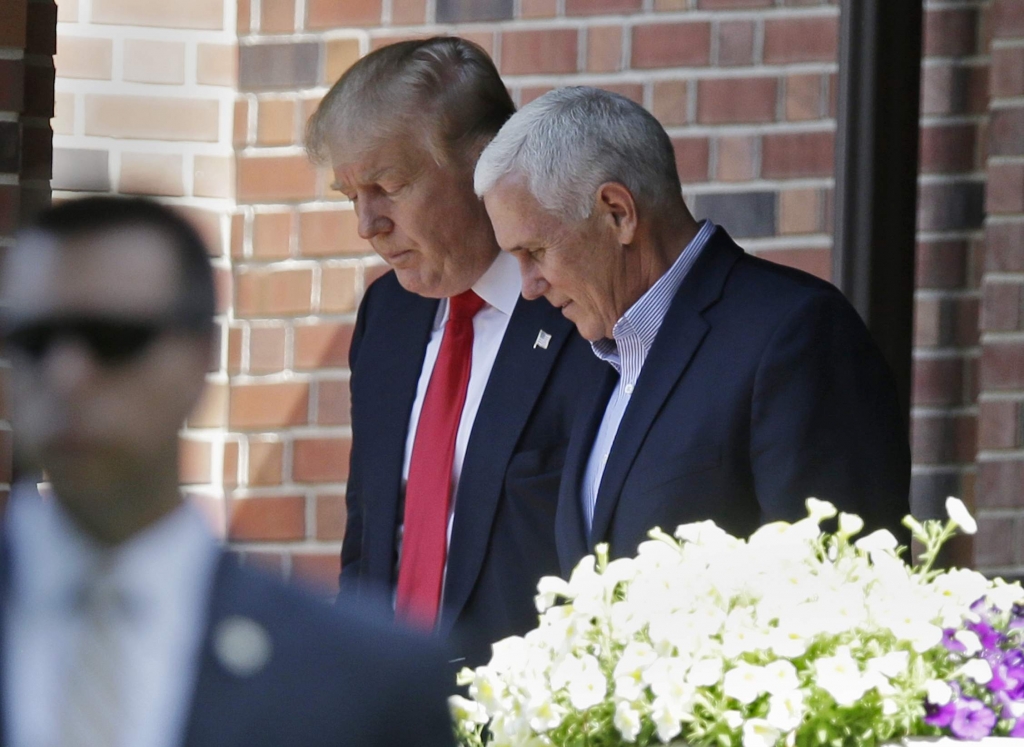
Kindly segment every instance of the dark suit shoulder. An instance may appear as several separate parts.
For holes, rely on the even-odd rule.
[[[418,661],[439,662],[442,656],[440,648],[431,640],[399,628],[377,611],[354,600],[340,605],[330,605],[302,590],[285,584],[259,571],[236,566],[229,582],[238,586],[238,598],[253,617],[266,623],[270,629],[300,648],[318,649],[319,656],[336,656],[355,662],[363,661],[376,667],[412,668]]]

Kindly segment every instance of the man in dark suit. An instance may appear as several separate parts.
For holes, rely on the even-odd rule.
[[[746,535],[763,522],[805,517],[804,499],[814,496],[861,515],[869,528],[885,527],[906,539],[899,520],[908,512],[909,446],[891,375],[857,315],[836,288],[812,276],[746,255],[720,226],[694,220],[683,202],[670,139],[654,118],[636,104],[612,93],[580,87],[546,93],[510,119],[479,159],[475,177],[501,246],[519,259],[526,298],[545,297],[573,322],[606,365],[601,388],[589,401],[571,436],[558,509],[558,549],[564,573],[599,542],[608,541],[613,555],[631,555],[653,526],[672,531],[678,524],[711,518],[730,532]]]
[[[223,747],[452,745],[453,737],[444,699],[448,667],[426,642],[388,628],[358,609],[334,609],[282,584],[237,566],[215,541],[199,511],[182,500],[177,481],[178,429],[202,392],[213,343],[214,283],[206,249],[190,225],[167,208],[147,201],[97,197],[63,204],[44,212],[7,253],[3,268],[2,340],[12,367],[9,399],[21,467],[29,473],[43,468],[52,487],[43,499],[30,483],[12,495],[0,543],[0,741],[10,747],[47,744],[65,747]]]
[[[534,598],[539,577],[558,572],[554,525],[559,479],[578,394],[598,371],[588,347],[563,317],[542,300],[523,300],[516,262],[500,252],[482,204],[473,194],[472,177],[476,156],[515,109],[491,61],[478,46],[458,38],[434,38],[385,46],[357,62],[331,89],[308,125],[307,146],[315,160],[332,165],[338,189],[353,201],[361,235],[394,270],[369,287],[360,307],[350,355],[353,446],[347,492],[348,519],[342,554],[341,591],[381,595],[401,618],[450,638],[459,663],[478,664],[487,659],[490,643],[536,626]]]

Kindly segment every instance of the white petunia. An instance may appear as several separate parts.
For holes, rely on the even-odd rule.
[[[771,725],[783,732],[787,732],[797,728],[800,724],[806,711],[803,694],[798,689],[789,692],[772,695],[769,700],[769,708],[766,718]]]
[[[982,659],[973,659],[966,662],[959,670],[960,674],[982,685],[986,684],[992,679],[993,673],[991,667],[988,662]]]
[[[763,682],[765,690],[773,695],[785,693],[795,690],[800,686],[795,666],[790,661],[779,660],[770,663],[764,667],[764,678]]]
[[[977,533],[977,524],[975,520],[971,515],[964,504],[960,499],[951,496],[946,499],[945,506],[948,517],[966,534],[971,535]]]
[[[950,702],[954,694],[952,689],[949,684],[944,681],[938,680],[931,680],[926,685],[926,701],[934,705],[945,705]]]
[[[538,593],[535,597],[535,605],[539,613],[543,613],[553,606],[559,598],[569,598],[571,590],[568,583],[562,578],[546,576],[541,578],[538,583]]]
[[[750,704],[766,691],[766,678],[764,668],[742,662],[737,666],[725,673],[723,687],[724,694],[744,704]]]
[[[821,658],[815,661],[816,684],[827,692],[839,705],[850,706],[862,697],[868,686],[855,660],[849,655],[849,649],[841,647],[835,656]]]
[[[982,645],[979,636],[971,630],[958,630],[953,636],[955,640],[962,644],[965,648],[965,655],[972,656],[977,653],[982,649]]]
[[[663,698],[656,698],[653,704],[652,711],[652,719],[655,725],[658,738],[662,743],[667,744],[681,732],[681,724],[679,718]]]
[[[830,502],[811,497],[806,499],[805,506],[811,519],[817,523],[820,523],[825,520],[835,517],[837,513],[835,505]]]
[[[743,726],[742,743],[743,747],[774,747],[781,735],[781,731],[772,725],[768,720],[755,718],[746,721]]]
[[[894,651],[880,657],[875,657],[867,661],[866,666],[867,670],[873,672],[877,672],[889,679],[895,678],[907,672],[909,661],[909,653],[905,651]]]
[[[524,710],[524,714],[529,723],[530,728],[535,732],[543,734],[560,726],[568,712],[566,708],[557,704],[549,696],[531,699]]]
[[[486,709],[478,702],[457,695],[453,695],[448,698],[449,708],[453,718],[458,722],[478,724],[486,724],[489,719]]]
[[[642,714],[632,704],[622,701],[617,704],[613,720],[613,724],[625,741],[630,743],[635,742],[642,725]]]
[[[687,682],[696,687],[709,687],[715,685],[722,679],[723,673],[723,663],[721,659],[711,659],[709,658],[700,660],[693,664],[690,668],[686,676]]]
[[[873,532],[857,540],[854,544],[857,548],[869,553],[880,552],[894,552],[898,545],[898,542],[893,534],[889,530],[881,529]]]
[[[857,515],[843,512],[839,514],[838,527],[838,534],[847,538],[857,534],[864,528],[864,521]]]

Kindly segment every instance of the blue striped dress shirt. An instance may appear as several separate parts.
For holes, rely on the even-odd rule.
[[[619,379],[610,397],[588,461],[582,484],[582,504],[588,534],[592,525],[598,493],[605,468],[617,431],[631,398],[645,361],[678,288],[703,249],[716,227],[711,221],[705,219],[694,237],[666,273],[631,306],[613,327],[613,340],[605,338],[592,343],[594,353],[613,367],[619,373]]]

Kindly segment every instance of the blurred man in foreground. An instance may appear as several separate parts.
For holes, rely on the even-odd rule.
[[[54,499],[19,488],[12,497],[2,542],[2,644],[0,659],[4,744],[13,747],[171,747],[181,745],[218,747],[451,744],[440,661],[431,662],[422,642],[391,632],[353,612],[334,611],[293,590],[235,565],[214,541],[201,516],[180,497],[177,476],[178,429],[202,392],[213,340],[214,286],[206,249],[191,227],[169,209],[147,201],[97,197],[52,207],[20,236],[4,261],[2,339],[13,368],[9,398],[20,460],[47,471]]]
[[[559,571],[553,530],[558,487],[570,428],[580,393],[598,374],[597,362],[569,322],[542,300],[523,300],[516,261],[500,252],[484,207],[473,193],[473,168],[479,153],[515,109],[494,66],[483,50],[462,38],[440,37],[385,46],[355,63],[330,90],[309,122],[307,146],[315,159],[333,166],[336,188],[352,200],[361,235],[394,270],[370,285],[360,306],[350,354],[353,446],[347,492],[347,524],[342,553],[341,591],[383,595],[399,618],[450,639],[459,662],[475,666],[490,656],[490,643],[536,626],[534,599],[538,578]]]
[[[511,117],[476,164],[475,189],[483,198],[500,246],[519,259],[526,298],[544,297],[574,323],[606,365],[603,384],[573,431],[558,506],[558,547],[564,573],[598,542],[609,541],[613,555],[631,555],[654,525],[670,531],[682,523],[711,519],[731,532],[746,536],[762,522],[802,518],[807,496],[828,500],[843,510],[860,514],[870,528],[887,528],[906,539],[900,520],[908,511],[910,467],[908,438],[891,374],[856,312],[836,288],[807,274],[746,255],[720,226],[695,220],[683,202],[671,141],[658,122],[639,105],[609,92],[577,86],[547,93]]]

